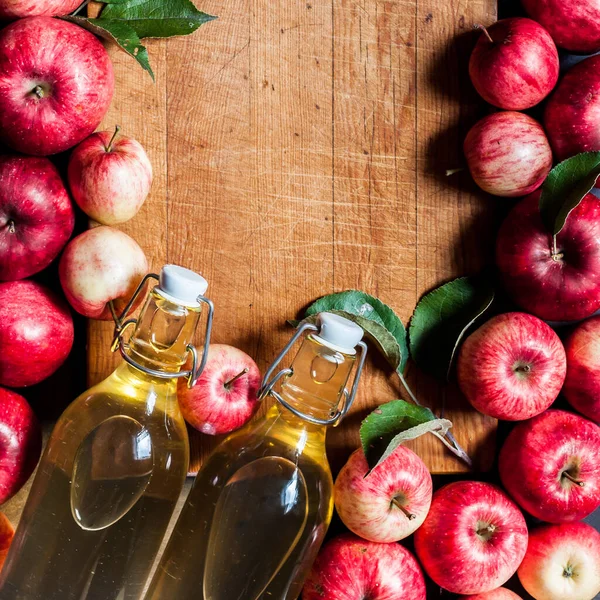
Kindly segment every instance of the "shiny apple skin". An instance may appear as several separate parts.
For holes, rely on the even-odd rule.
[[[0,280],[9,281],[26,278],[46,268],[59,254],[72,234],[75,222],[75,215],[71,201],[57,169],[48,159],[39,157],[11,156],[0,156]]]
[[[114,92],[114,77],[111,61],[104,47],[94,35],[75,24],[49,17],[30,17],[19,20],[0,30],[0,140],[13,149],[25,154],[45,156],[65,151],[80,142],[94,131],[108,110]],[[38,84],[44,89],[42,99],[32,92]]]
[[[2,348],[2,359],[0,363],[0,385],[12,387],[25,387],[39,383],[54,373],[65,361],[72,347],[74,335],[73,321],[67,305],[49,290],[40,284],[27,280],[21,281],[0,283],[0,348]]]
[[[369,473],[369,467],[362,449],[356,450],[341,470],[335,482],[335,505],[338,514],[347,528],[364,539],[375,542],[386,543],[398,541],[410,535],[423,523],[431,505],[432,493],[432,478],[425,464],[412,450],[400,445],[384,462]],[[416,517],[411,519],[391,502],[396,498],[407,511]]]
[[[69,304],[79,313],[89,318],[104,320],[112,320],[112,315],[107,303],[112,300],[117,313],[123,309],[142,279],[149,271],[148,263],[145,254],[135,240],[119,230],[104,226],[98,226],[84,232],[69,242],[62,255],[59,264],[59,276],[62,287]]]
[[[537,600],[593,600],[600,591],[600,533],[588,524],[580,522],[560,525],[544,525],[531,531],[528,550],[518,572],[518,576],[524,588]],[[577,577],[564,577],[566,567],[571,568]]]
[[[600,308],[600,201],[592,194],[586,195],[582,201],[570,214],[562,231],[556,236],[557,248],[557,260],[553,260],[552,237],[544,226],[539,213],[539,203],[540,191],[524,199],[514,207],[501,226],[497,239],[496,260],[506,289],[520,307],[544,320],[553,321],[567,321],[584,319]]]
[[[35,16],[46,16],[50,17],[67,15],[71,13],[82,4],[82,0],[0,0],[0,20],[21,18]]]
[[[527,313],[513,312],[495,316],[470,335],[461,348],[457,365],[457,375],[460,388],[473,407],[484,414],[499,419],[514,421],[527,419],[543,412],[554,402],[562,387],[566,372],[566,357],[564,348],[558,336],[545,322]]]
[[[560,161],[577,154],[583,152],[600,150],[600,128],[598,124],[600,116],[600,56],[593,56],[579,63],[573,67],[565,74],[547,103],[544,114],[544,125],[556,158]]]
[[[549,410],[544,413],[515,427],[506,440],[500,452],[499,461],[500,476],[504,487],[522,509],[541,520],[552,523],[559,523],[577,521],[591,514],[600,504],[600,426],[578,415],[563,410]],[[566,469],[575,479],[584,482],[582,487],[561,475]]]
[[[380,544],[364,540],[352,534],[343,534],[329,541],[320,552],[307,579],[302,592],[302,600],[400,600],[426,600],[425,582],[421,569],[412,554],[400,544]]]
[[[516,505],[496,486],[486,483],[471,481],[461,481],[446,485],[434,493],[432,504],[425,522],[415,533],[414,538],[416,554],[426,573],[441,587],[453,593],[466,595],[488,592],[504,584],[516,571],[526,551],[528,535],[524,517]],[[495,529],[486,540],[478,531],[489,525]]]
[[[179,405],[186,421],[193,427],[204,434],[213,435],[225,434],[240,428],[250,420],[260,406],[257,395],[261,385],[261,376],[259,368],[251,357],[241,350],[225,344],[210,344],[206,367],[194,387],[189,389],[185,380],[179,380],[178,391]],[[228,388],[224,385],[247,368],[248,372],[231,383]]]
[[[525,110],[538,104],[550,93],[558,81],[559,71],[559,60],[557,48],[549,33],[538,23],[530,19],[517,17],[501,20],[491,26],[487,30],[493,41],[492,43],[485,34],[481,34],[470,58],[469,73],[474,86],[483,99],[494,106],[507,110]]]
[[[471,128],[464,141],[464,153],[473,179],[480,188],[493,195],[505,197],[516,197],[528,194],[541,186],[552,166],[552,152],[546,135],[542,127],[537,121],[525,114],[516,112],[497,112],[484,117]]]
[[[600,423],[600,317],[593,317],[578,325],[566,340],[565,347],[567,358],[567,374],[562,393],[573,408],[596,423]]]
[[[94,133],[75,148],[69,161],[68,172],[69,187],[78,206],[91,218],[104,225],[115,225],[128,221],[137,214],[149,194],[152,182],[152,167],[146,152],[139,142],[127,136],[119,136],[111,143],[113,132],[106,131]]]
[[[460,596],[465,600],[523,600],[520,596],[513,592],[505,588],[498,588],[489,592],[474,595],[464,596]]]
[[[0,387],[0,504],[6,502],[20,490],[33,472],[40,458],[42,443],[41,429],[33,411],[25,398],[14,392]],[[2,537],[3,529],[0,523],[0,555],[2,550]]]
[[[547,29],[558,46],[573,53],[590,54],[600,50],[600,0],[522,0],[523,6],[529,15]]]
[[[9,520],[4,513],[0,513],[0,571],[4,564],[14,537],[15,530]]]

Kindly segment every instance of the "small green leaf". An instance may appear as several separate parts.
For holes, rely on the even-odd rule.
[[[467,330],[490,308],[495,296],[495,291],[490,282],[481,277],[462,277],[445,284],[422,297],[413,314],[409,328],[410,349],[413,359],[424,370],[443,380],[447,380],[458,348]]]
[[[433,432],[444,436],[452,425],[451,421],[436,418],[432,411],[427,408],[418,406],[403,400],[395,400],[382,405],[371,413],[362,423],[360,429],[361,444],[370,469],[374,469],[386,460],[398,446],[406,441],[414,439],[429,432]]]
[[[600,152],[588,152],[579,154],[560,163],[552,169],[543,185],[539,203],[543,223],[551,235],[555,236],[561,231],[571,211],[578,206],[584,196],[591,191],[600,175]]]
[[[217,18],[197,9],[195,5],[189,0],[130,0],[125,3],[113,3],[106,6],[100,16],[100,20],[108,19],[109,20],[126,22],[128,26],[134,29],[140,38],[161,38],[191,34],[203,24]]]
[[[124,22],[120,22],[107,20],[93,19],[75,16],[62,17],[68,21],[75,23],[98,36],[108,40],[113,41],[123,50],[136,59],[139,64],[149,73],[154,81],[154,74],[150,65],[147,49],[143,46],[135,30],[130,27]]]
[[[392,367],[403,375],[409,355],[405,327],[399,318],[390,307],[378,299],[364,292],[353,290],[324,296],[312,304],[305,313],[305,317],[314,316],[322,312],[334,312],[355,322],[364,329],[369,338],[376,344]]]

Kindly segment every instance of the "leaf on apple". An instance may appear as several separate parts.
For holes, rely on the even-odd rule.
[[[370,414],[362,423],[360,429],[360,436],[362,447],[370,469],[372,470],[384,462],[400,444],[418,437],[427,433],[435,433],[437,437],[444,436],[453,424],[448,419],[437,419],[430,409],[412,404],[403,400],[395,400],[382,405]]]
[[[543,184],[539,204],[541,216],[544,224],[551,235],[556,236],[562,229],[571,211],[578,206],[582,199],[593,189],[600,174],[600,152],[586,152],[567,159],[554,167]]]
[[[136,59],[139,64],[150,74],[153,80],[155,79],[154,74],[150,65],[147,49],[142,45],[139,37],[135,30],[123,21],[112,21],[105,19],[95,19],[76,16],[68,16],[63,19],[74,23],[90,31],[101,38],[114,42],[123,50]]]
[[[491,306],[495,297],[495,289],[489,280],[481,275],[473,277],[462,277],[449,282],[424,295],[417,305],[412,316],[409,328],[410,352],[416,363],[425,371],[443,380],[448,380],[457,351],[467,332],[473,325]]]
[[[125,3],[110,3],[105,7],[100,16],[100,20],[109,20],[117,22],[123,22],[136,31],[140,38],[162,38],[192,34],[203,24],[215,19],[216,17],[200,11],[190,0],[130,0]]]
[[[347,318],[362,327],[368,337],[382,353],[388,362],[399,374],[403,375],[409,356],[405,326],[400,319],[391,308],[380,300],[364,292],[356,290],[350,290],[339,293],[335,293],[325,296],[316,301],[306,310],[305,319],[310,319],[313,323],[320,312],[331,312]]]

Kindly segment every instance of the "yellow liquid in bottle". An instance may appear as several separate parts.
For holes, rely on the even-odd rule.
[[[40,464],[12,546],[0,577],[0,600],[140,600],[186,477],[189,459],[187,431],[177,404],[176,380],[151,377],[124,362],[111,376],[75,400],[59,419]],[[185,345],[190,339],[198,319],[198,314],[181,314],[180,308],[151,295],[131,343],[132,353],[150,367],[174,371],[181,366]],[[157,342],[170,337],[174,339],[160,347]]]
[[[325,451],[325,427],[311,424],[275,404],[264,418],[231,435],[216,449],[200,472],[187,500],[149,589],[146,600],[293,600],[299,596],[305,579],[326,533],[333,512],[333,482]],[[334,352],[310,337],[305,341],[294,362],[294,374],[282,385],[282,395],[291,405],[315,417],[327,418],[337,404],[355,358]]]

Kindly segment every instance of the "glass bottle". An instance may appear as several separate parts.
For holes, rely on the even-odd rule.
[[[190,352],[197,357],[191,342],[205,302],[209,308],[205,348],[209,342],[213,305],[203,297],[208,285],[201,276],[180,267],[168,265],[162,269],[159,283],[150,292],[137,320],[122,321],[147,280],[157,276],[149,275],[142,282],[117,325],[114,349],[120,348],[124,360],[109,377],[80,396],[67,408],[56,424],[38,468],[24,511],[0,578],[0,600],[139,600],[185,481],[189,460],[187,430],[177,402],[177,377],[185,376],[194,381],[203,367],[181,372]],[[127,344],[121,336],[130,326],[135,328]]]
[[[303,325],[265,375],[261,396],[272,395],[277,401],[264,417],[231,434],[210,456],[198,475],[162,557],[145,600],[293,600],[297,598],[329,525],[333,508],[333,484],[325,447],[326,427],[339,421],[353,401],[366,353],[362,328],[336,314],[322,313],[319,326]],[[304,340],[290,368],[271,376],[281,359],[305,330],[312,331]],[[350,395],[344,390],[357,358],[356,345],[362,349]],[[280,393],[273,387],[282,381]]]

